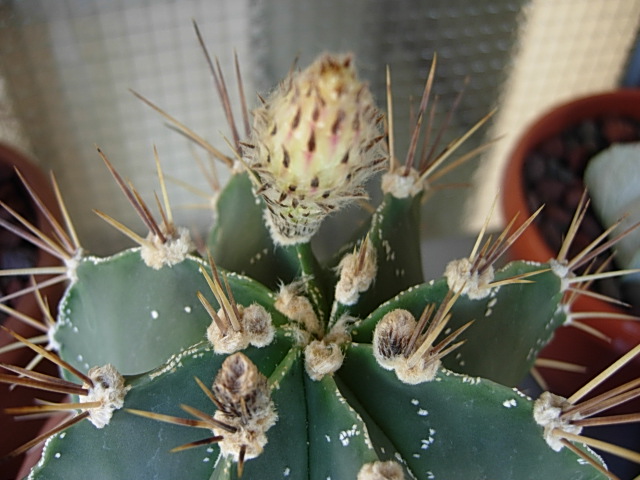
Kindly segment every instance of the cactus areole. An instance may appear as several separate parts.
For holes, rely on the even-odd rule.
[[[106,258],[86,256],[76,240],[70,220],[52,241],[73,261],[73,271],[62,276],[70,283],[47,334],[55,354],[15,334],[16,338],[62,367],[62,379],[34,378],[30,385],[21,377],[30,371],[3,365],[17,376],[2,374],[3,381],[67,391],[73,395],[68,404],[46,408],[75,414],[47,438],[44,454],[29,476],[34,479],[296,479],[305,480],[606,479],[609,475],[580,423],[597,409],[583,407],[581,395],[563,400],[549,394],[537,402],[514,388],[533,366],[539,351],[568,317],[567,279],[545,264],[514,262],[499,270],[492,266],[518,233],[503,232],[493,243],[481,237],[468,258],[453,261],[442,278],[425,282],[421,271],[419,220],[425,190],[439,177],[434,173],[464,137],[433,156],[418,156],[413,142],[403,166],[393,156],[391,136],[366,84],[358,79],[352,56],[324,54],[306,69],[290,74],[253,114],[242,134],[230,118],[237,158],[218,157],[234,170],[228,183],[216,194],[214,224],[205,249],[196,254],[184,230],[175,226],[158,162],[164,205],[159,204],[161,222],[156,220],[140,195],[117,174],[103,152],[102,157],[150,232],[141,237],[106,214],[99,215],[141,245]],[[325,216],[365,197],[365,182],[384,169],[382,201],[354,231],[352,240],[330,260],[320,262],[309,244]],[[412,136],[418,142],[429,98],[424,94]],[[40,405],[16,408],[13,413],[31,413],[46,409]],[[225,106],[230,102],[226,87],[220,89]],[[220,70],[214,70],[219,86],[224,84]]]

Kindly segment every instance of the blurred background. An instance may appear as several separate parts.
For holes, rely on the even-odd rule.
[[[155,144],[166,173],[210,193],[187,140],[163,126],[162,118],[129,93],[134,88],[225,152],[230,152],[222,137],[229,134],[191,20],[197,21],[211,54],[218,56],[229,85],[234,85],[233,52],[238,53],[251,106],[256,104],[255,91],[265,94],[288,72],[295,57],[303,67],[323,51],[354,52],[361,77],[369,82],[382,108],[385,104],[385,65],[392,71],[397,156],[402,159],[408,142],[411,101],[418,102],[434,51],[439,59],[435,89],[443,108],[452,103],[468,77],[466,92],[446,137],[458,136],[494,107],[500,108],[489,126],[470,142],[467,150],[499,135],[502,139],[482,157],[449,178],[452,183],[473,181],[471,187],[440,191],[425,212],[426,234],[434,238],[476,232],[498,191],[502,171],[512,145],[529,122],[555,104],[580,95],[638,83],[640,64],[637,55],[640,1],[628,0],[489,0],[369,1],[227,0],[0,0],[0,140],[27,152],[42,168],[55,171],[85,247],[95,254],[108,254],[130,242],[119,233],[104,226],[91,209],[98,208],[129,225],[144,230],[111,180],[94,147],[100,146],[120,171],[147,197],[158,188],[152,159]],[[169,192],[180,224],[204,230],[212,220],[204,199],[175,183]],[[502,222],[497,214],[492,225]]]

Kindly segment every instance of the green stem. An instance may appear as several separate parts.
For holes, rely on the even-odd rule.
[[[319,319],[326,324],[329,314],[329,303],[327,274],[322,268],[311,248],[311,244],[308,242],[295,245],[290,247],[286,247],[289,253],[295,253],[298,261],[301,276],[306,279],[307,291],[310,300]]]

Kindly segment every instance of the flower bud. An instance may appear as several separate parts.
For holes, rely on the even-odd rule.
[[[362,185],[373,173],[381,168],[386,156],[382,154],[380,144],[383,137],[378,126],[381,116],[375,106],[367,85],[359,81],[350,56],[339,57],[323,55],[304,71],[294,73],[275,91],[264,105],[255,111],[253,145],[245,151],[249,166],[260,181],[258,193],[262,195],[267,206],[266,221],[277,244],[289,245],[308,241],[316,231],[325,216],[350,201],[367,196]]]

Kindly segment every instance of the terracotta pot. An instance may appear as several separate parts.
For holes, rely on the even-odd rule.
[[[9,416],[2,414],[1,410],[9,406],[27,405],[32,403],[34,396],[57,402],[59,395],[34,395],[34,390],[18,387],[10,391],[8,385],[0,384],[0,456],[5,454],[36,436],[42,427],[44,420],[17,421]],[[56,217],[61,218],[56,199],[47,176],[23,155],[10,147],[0,144],[0,164],[15,166]],[[35,356],[27,347],[0,354],[0,362],[24,367]],[[23,455],[2,464],[3,478],[14,478],[27,457],[31,465],[39,458],[40,452],[33,451],[27,456]],[[14,306],[15,309],[35,319],[42,319],[42,313],[33,295],[24,295],[17,300]],[[13,317],[7,317],[1,322],[4,326],[28,338],[43,333]],[[42,295],[48,299],[50,305],[57,305],[64,288],[62,283],[41,290]],[[51,266],[60,264],[59,260],[48,253],[38,249],[35,266]],[[31,209],[35,214],[35,224],[43,231],[50,234],[52,230],[44,216],[33,204]],[[56,368],[45,361],[37,370],[56,375]],[[12,338],[4,332],[0,332],[0,347],[13,342]],[[40,283],[46,277],[38,277]],[[20,183],[16,175],[15,181]]]
[[[522,224],[532,212],[528,204],[525,190],[524,163],[529,153],[544,142],[569,129],[584,120],[612,115],[629,117],[640,121],[640,90],[620,90],[577,99],[553,109],[540,117],[529,127],[517,143],[509,159],[502,185],[502,205],[505,218],[509,220],[520,212],[515,228]],[[640,322],[602,318],[595,318],[581,321],[594,327],[610,338],[610,343],[575,328],[565,327],[558,329],[552,341],[541,353],[540,357],[565,361],[586,367],[586,373],[570,373],[552,369],[539,369],[552,392],[565,396],[569,396],[618,358],[640,343]],[[538,225],[533,223],[511,248],[511,258],[545,262],[557,255],[547,243]],[[625,446],[637,451],[640,447],[640,425],[626,425],[623,429],[601,435],[613,437],[613,442],[619,444],[627,442]],[[597,299],[581,296],[572,307],[574,311],[629,313],[627,311]],[[636,358],[596,391],[601,392],[619,385],[637,377],[640,370],[640,358]],[[614,413],[640,412],[640,400],[619,407]],[[622,469],[629,471],[629,465],[622,465]],[[618,462],[608,457],[608,462]]]
[[[520,212],[516,225],[521,225],[531,213],[524,188],[523,166],[529,152],[546,140],[577,124],[582,120],[609,115],[618,115],[630,117],[640,121],[640,90],[620,90],[578,99],[560,106],[543,115],[530,126],[518,142],[509,159],[504,178],[502,204],[505,218],[510,219]],[[614,321],[607,319],[583,320],[602,331],[613,339],[611,347],[617,354],[621,355],[640,342],[640,322]],[[557,255],[546,242],[538,226],[534,222],[510,249],[513,258],[545,262]],[[596,311],[607,312],[626,312],[606,302],[582,295],[574,305],[575,311],[590,312]]]
[[[517,143],[509,158],[504,177],[502,189],[502,206],[506,218],[510,219],[520,211],[519,226],[531,214],[524,189],[523,165],[527,156],[536,146],[575,125],[582,120],[608,115],[621,115],[640,120],[640,90],[630,89],[600,94],[581,98],[559,106],[544,114],[528,127]],[[544,262],[556,255],[545,241],[539,229],[534,227],[528,229],[512,247],[511,252],[514,258],[527,259]]]

